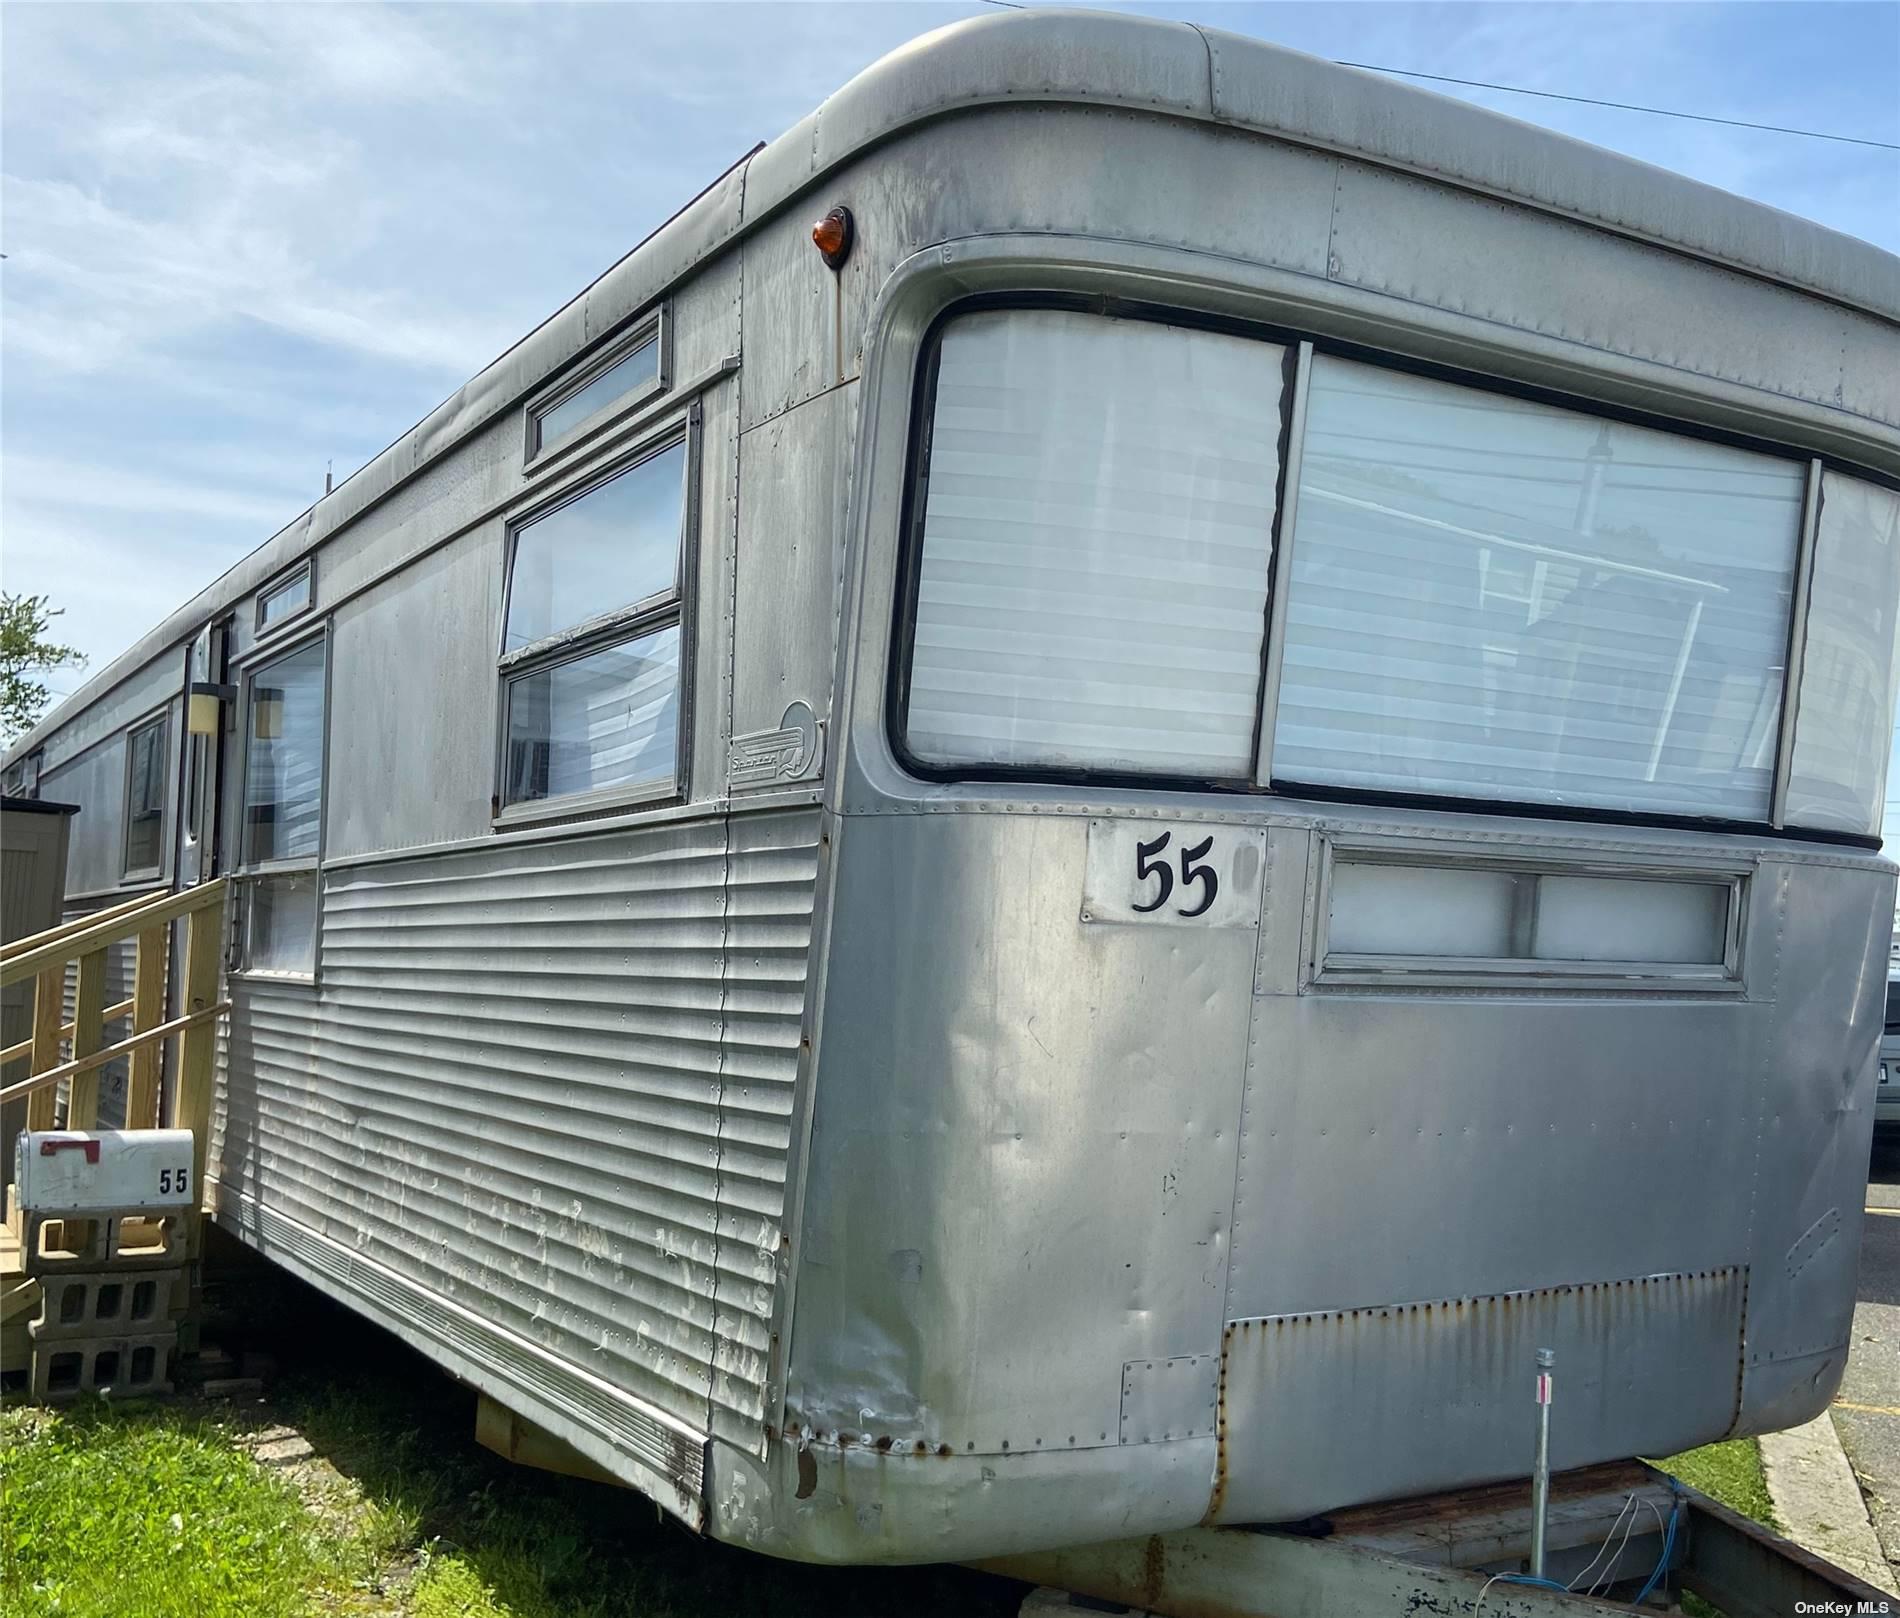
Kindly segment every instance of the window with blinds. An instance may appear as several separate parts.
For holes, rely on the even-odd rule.
[[[681,576],[688,449],[677,439],[517,527],[512,536],[501,664],[505,719],[499,798],[504,807],[596,794],[651,796],[675,791],[678,771],[682,646]]]
[[[319,637],[259,667],[249,676],[248,731],[245,765],[243,859],[247,865],[296,860],[316,860],[320,852],[325,705],[326,643]]]
[[[925,763],[1246,779],[1253,763],[1279,448],[1283,348],[1224,334],[1049,309],[968,314],[947,327],[940,346],[925,488],[905,734],[910,754]]]
[[[1280,782],[1740,820],[1766,819],[1771,803],[1805,466],[1751,452],[1323,355],[1313,359],[1292,546],[1271,774]]]
[[[1865,834],[1879,833],[1882,825],[1900,634],[1895,605],[1900,598],[1900,494],[1829,470],[1823,475],[1786,808],[1788,825]]]

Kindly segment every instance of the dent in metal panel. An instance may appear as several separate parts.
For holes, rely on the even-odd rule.
[[[735,636],[744,650],[733,670],[733,728],[735,737],[780,728],[790,705],[802,702],[820,722],[829,718],[837,638],[836,593],[842,564],[844,483],[847,473],[848,437],[855,387],[835,389],[743,435],[739,446],[742,505],[739,513]]]
[[[1551,1466],[1561,1471],[1639,1452],[1672,1453],[1720,1435],[1729,1426],[1736,1400],[1746,1269],[1725,1268],[1503,1294],[1234,1320],[1225,1329],[1220,1390],[1221,1463],[1212,1523],[1290,1521],[1374,1498],[1396,1498],[1524,1475],[1534,1426],[1535,1353],[1544,1346],[1556,1350]]]
[[[1084,925],[1080,918],[1088,829],[1084,818],[914,814],[853,818],[842,827],[804,1199],[786,1421],[804,1433],[888,1435],[896,1446],[990,1453],[1114,1443],[1124,1363],[1205,1351],[1220,1327],[1253,946],[1252,930]]]
[[[1791,298],[1768,283],[1518,207],[1359,165],[1341,164],[1332,226],[1331,277],[1354,286],[1685,371],[1854,413],[1890,424],[1900,423],[1900,377],[1891,368],[1857,373],[1858,390],[1849,394],[1841,355],[1857,348],[1893,351],[1893,329],[1877,319],[1822,302]]]
[[[1748,1367],[1738,1431],[1753,1432],[1801,1423],[1824,1409],[1844,1368],[1856,1294],[1859,1209],[1864,1198],[1894,902],[1894,874],[1886,862],[1864,855],[1858,867],[1766,861],[1756,887],[1785,882],[1788,895],[1770,919],[1783,935],[1776,1015],[1760,1039],[1759,1163],[1751,1165]],[[1842,1221],[1840,1235],[1827,1236],[1835,1219]]]

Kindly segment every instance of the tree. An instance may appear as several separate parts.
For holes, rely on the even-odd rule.
[[[51,641],[48,637],[51,621],[64,612],[48,605],[49,598],[42,595],[22,595],[0,592],[0,741],[10,741],[35,723],[50,697],[45,684],[31,676],[64,667],[82,667],[86,659],[76,648]]]

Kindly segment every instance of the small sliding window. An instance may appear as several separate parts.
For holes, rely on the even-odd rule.
[[[1604,868],[1566,862],[1335,846],[1324,845],[1323,891],[1314,943],[1314,981],[1384,986],[1613,986],[1623,984],[1739,989],[1739,940],[1745,873],[1657,867]]]
[[[160,875],[164,861],[164,830],[168,768],[168,719],[162,715],[130,731],[127,741],[126,818],[123,872],[127,881]]]
[[[530,463],[546,452],[580,436],[583,429],[604,425],[664,391],[668,383],[664,316],[659,313],[611,343],[528,405],[527,409],[525,459]]]
[[[563,812],[593,807],[596,802],[640,801],[673,795],[678,790],[682,669],[682,570],[689,446],[680,435],[518,525],[511,534],[500,676],[502,720],[499,798],[502,816],[555,799]]]
[[[275,631],[287,622],[308,612],[314,604],[314,561],[307,560],[259,592],[257,600],[256,632],[260,636]]]

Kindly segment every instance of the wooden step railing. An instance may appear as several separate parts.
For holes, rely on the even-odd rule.
[[[202,1186],[215,1062],[216,1020],[230,1005],[218,998],[227,882],[221,878],[180,892],[153,892],[0,947],[0,988],[34,979],[32,1037],[0,1050],[0,1074],[14,1064],[25,1064],[25,1075],[0,1085],[0,1104],[26,1098],[26,1129],[43,1130],[56,1127],[58,1084],[69,1081],[64,1127],[85,1130],[98,1125],[100,1068],[120,1057],[129,1059],[125,1128],[150,1128],[159,1126],[161,1050],[166,1040],[177,1040],[176,1076],[169,1124],[195,1133],[195,1183]],[[132,997],[110,1005],[105,1000],[109,947],[130,941],[135,949]],[[172,923],[185,921],[182,980],[177,1015],[165,1020],[168,939]],[[63,1017],[67,967],[77,965],[73,1019]],[[107,1044],[106,1026],[130,1019],[130,1034]],[[62,1058],[61,1041],[70,1041],[70,1054]]]

